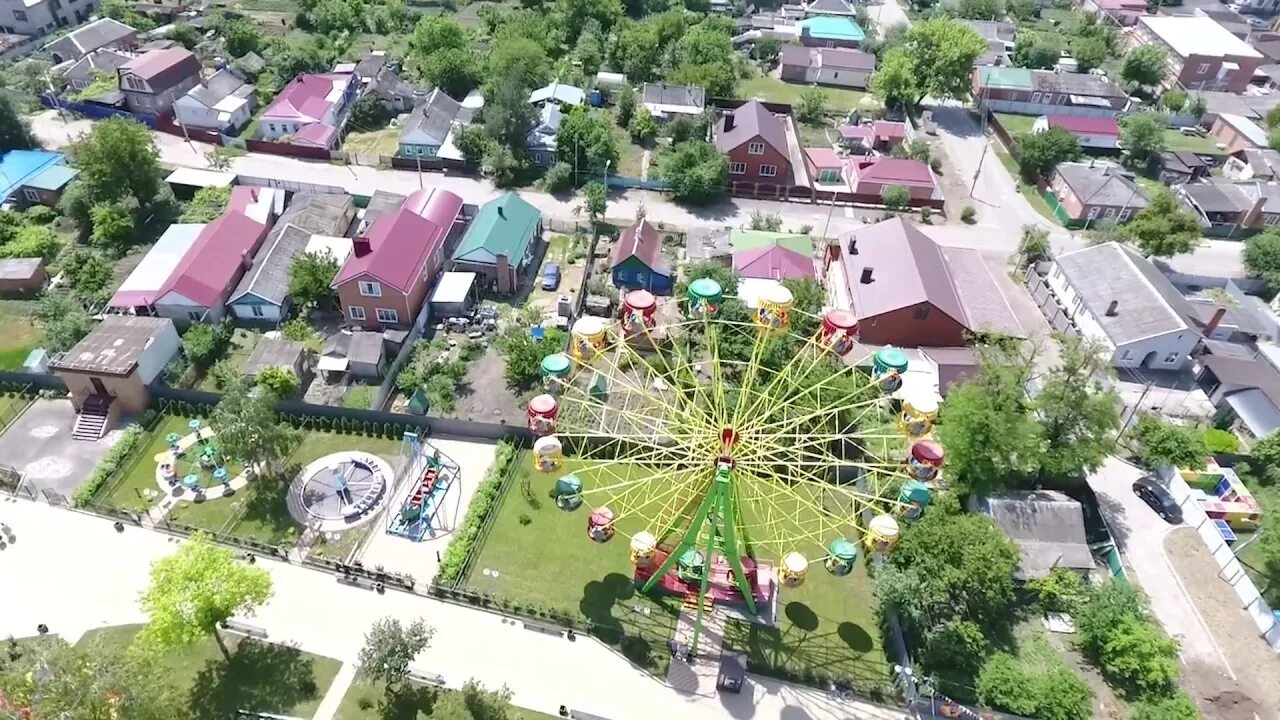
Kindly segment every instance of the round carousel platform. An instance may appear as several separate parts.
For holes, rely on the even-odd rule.
[[[294,480],[288,496],[288,506],[291,514],[300,525],[322,532],[345,530],[371,520],[386,500],[388,485],[393,479],[393,471],[389,463],[376,455],[359,451],[345,451],[327,455],[307,465]]]

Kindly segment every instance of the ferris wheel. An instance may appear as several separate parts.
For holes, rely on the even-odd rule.
[[[548,355],[541,364],[545,390],[528,404],[536,482],[543,482],[561,510],[584,512],[587,536],[601,544],[627,536],[637,584],[646,592],[656,589],[734,605],[755,616],[776,600],[778,589],[802,584],[812,561],[839,577],[853,572],[859,551],[888,552],[898,536],[898,521],[914,519],[926,507],[943,465],[943,449],[930,437],[938,406],[932,397],[899,398],[908,357],[900,350],[884,347],[873,354],[869,373],[848,360],[859,357],[857,320],[849,311],[833,310],[818,316],[797,310],[792,293],[781,284],[770,285],[750,303],[724,294],[716,281],[704,277],[691,282],[684,296],[660,301],[646,290],[627,292],[618,318],[584,317],[573,323],[569,351]]]

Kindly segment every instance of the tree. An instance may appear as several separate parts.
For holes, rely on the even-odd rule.
[[[157,653],[137,645],[124,649],[96,637],[85,646],[72,646],[60,637],[47,636],[36,642],[10,643],[0,664],[0,695],[4,700],[0,708],[17,714],[6,713],[6,717],[61,718],[76,720],[118,717],[133,720],[167,720],[184,716],[186,709],[185,700],[172,683],[158,683],[153,680],[165,673]]]
[[[920,95],[915,63],[907,49],[900,47],[888,50],[870,80],[870,91],[883,102],[886,107],[912,107]]]
[[[189,202],[185,205],[179,219],[185,223],[207,223],[224,213],[230,199],[230,188],[224,187],[206,187],[196,191]]]
[[[140,605],[150,618],[139,638],[159,648],[176,648],[190,645],[209,635],[214,637],[226,658],[231,656],[218,631],[219,625],[238,614],[250,615],[270,598],[272,591],[271,580],[267,571],[236,559],[232,550],[215,545],[207,534],[198,532],[182,543],[175,554],[157,560],[152,564],[150,585],[141,598]],[[225,441],[219,427],[219,444]]]
[[[797,117],[804,123],[815,124],[821,122],[826,109],[827,93],[819,87],[812,87],[803,91],[798,102],[795,107]]]
[[[1163,93],[1160,98],[1160,103],[1164,111],[1171,114],[1177,114],[1185,107],[1188,101],[1188,95],[1186,91],[1179,88],[1171,88]],[[1273,125],[1270,121],[1271,115],[1268,113],[1268,126]]]
[[[488,76],[491,80],[514,81],[526,90],[525,100],[527,105],[527,91],[546,85],[551,78],[550,61],[543,46],[531,38],[521,36],[509,29],[496,38],[488,58]]]
[[[1033,264],[1050,259],[1052,255],[1052,249],[1047,230],[1035,225],[1024,225],[1022,229],[1022,235],[1018,248],[1018,253],[1024,263]]]
[[[574,179],[572,167],[565,162],[557,162],[545,172],[540,182],[543,189],[547,192],[554,194],[566,192],[573,187]]]
[[[888,210],[895,212],[899,212],[904,210],[908,207],[910,198],[909,190],[905,186],[895,185],[890,185],[883,188],[881,194],[881,198],[883,203]]]
[[[512,149],[495,141],[490,141],[486,147],[483,163],[483,170],[496,187],[503,188],[512,187],[518,185],[527,168],[527,164],[523,155],[517,156]]]
[[[365,635],[365,643],[359,654],[359,676],[384,683],[390,692],[397,690],[405,679],[413,659],[427,648],[435,631],[420,618],[406,624],[393,617],[386,617],[374,622]]]
[[[1039,693],[1028,669],[1015,657],[1007,653],[998,653],[988,658],[978,676],[976,689],[978,700],[986,707],[1030,717],[1039,710]]]
[[[381,100],[375,93],[367,93],[359,98],[352,106],[349,121],[352,125],[352,129],[358,131],[374,130],[384,128],[395,115]]]
[[[1167,56],[1159,47],[1149,44],[1144,44],[1125,53],[1121,66],[1120,72],[1122,80],[1134,85],[1154,87],[1160,85],[1163,81],[1166,69]]]
[[[769,37],[763,37],[755,43],[755,56],[757,60],[767,67],[771,68],[778,62],[781,50],[781,43],[777,38]]]
[[[957,13],[959,17],[977,20],[997,20],[1002,18],[1006,12],[1003,0],[960,0],[957,6]]]
[[[656,79],[662,63],[663,46],[658,36],[656,24],[645,22],[629,22],[624,24],[615,41],[612,55],[614,65],[624,73],[630,82],[646,82]]]
[[[281,461],[287,458],[296,445],[297,434],[292,428],[280,421],[275,408],[277,399],[269,393],[254,393],[248,381],[238,377],[236,382],[226,389],[221,400],[215,407],[211,416],[211,424],[217,431],[218,445],[225,454],[241,461],[258,476],[270,476]]]
[[[474,54],[468,49],[444,49],[433,53],[419,62],[419,73],[423,80],[440,88],[452,97],[464,97],[477,86],[480,76],[479,64]]]
[[[485,131],[489,138],[512,151],[516,156],[521,156],[525,153],[527,135],[537,116],[537,108],[528,102],[529,90],[515,77],[506,77],[499,81],[487,100],[483,113]]]
[[[974,64],[987,50],[986,42],[969,26],[945,16],[938,16],[912,24],[906,33],[904,46],[914,61],[919,81],[918,94],[913,106],[926,96],[941,100],[948,99],[965,100],[970,94],[972,70]]]
[[[51,69],[51,64],[45,59],[29,57],[14,64],[6,71],[5,76],[7,86],[23,94],[31,96],[37,96],[48,92],[48,74]],[[6,150],[11,149],[0,145],[0,149]]]
[[[119,201],[107,201],[93,205],[91,211],[92,226],[91,241],[95,246],[118,255],[123,255],[132,244],[135,226],[132,213]]]
[[[767,213],[759,211],[753,211],[749,219],[749,229],[754,231],[781,232],[783,221],[780,215],[776,213]]]
[[[454,17],[446,15],[424,15],[415,26],[409,40],[409,49],[421,57],[443,50],[452,49],[465,49],[469,46],[466,32]]]
[[[157,151],[149,130],[144,124],[122,118],[109,118],[92,124],[92,130],[70,146],[70,152],[79,171],[78,182],[84,185],[91,203],[118,201],[131,197],[146,206],[156,197],[161,185]]]
[[[635,91],[629,87],[624,87],[619,93],[616,108],[617,122],[620,127],[629,127],[633,118],[636,108]]]
[[[562,121],[557,137],[558,157],[574,167],[579,176],[593,177],[602,175],[608,167],[616,167],[618,163],[618,150],[609,119],[602,111],[575,106],[567,112]]]
[[[1178,676],[1177,642],[1165,635],[1155,623],[1134,617],[1128,617],[1112,628],[1101,650],[1099,657],[1101,668],[1106,674],[1145,693],[1163,692],[1172,687]]]
[[[1114,447],[1113,433],[1118,421],[1119,398],[1114,391],[1102,385],[1098,375],[1108,373],[1109,365],[1099,346],[1082,342],[1079,338],[1060,338],[1061,349],[1058,364],[1042,379],[1040,391],[1033,400],[1032,411],[1041,423],[1044,443],[1040,457],[1039,475],[1042,482],[1054,481],[1081,484],[1085,475],[1097,469]]]
[[[601,181],[592,181],[584,187],[585,208],[593,224],[598,223],[605,215],[607,204],[607,187]]]
[[[60,352],[68,350],[87,335],[93,323],[82,303],[67,293],[53,291],[44,293],[33,313],[33,319],[43,330],[43,346],[51,352]]]
[[[167,39],[172,40],[188,50],[194,50],[204,39],[201,33],[194,27],[187,22],[174,24],[167,34]]]
[[[233,19],[228,18],[222,22],[220,30],[228,54],[234,58],[239,58],[251,52],[256,53],[262,49],[262,37],[257,28],[256,24],[249,20],[237,18]]]
[[[291,368],[276,366],[265,368],[258,373],[255,379],[256,386],[265,390],[276,398],[285,399],[292,397],[296,394],[300,386],[300,381],[297,375]]]
[[[1058,164],[1077,159],[1081,153],[1078,138],[1067,129],[1059,127],[1050,127],[1046,131],[1020,135],[1018,141],[1019,154],[1018,161],[1020,172],[1028,182],[1034,182],[1050,175]]]
[[[931,148],[928,142],[922,138],[916,137],[901,143],[892,148],[891,153],[893,157],[913,159],[928,164],[931,159]]]
[[[1035,18],[1039,13],[1039,7],[1036,0],[1009,0],[1006,4],[1009,15],[1015,19],[1024,22],[1028,22]]]
[[[34,225],[24,225],[19,228],[12,240],[0,247],[0,257],[7,258],[25,258],[38,257],[48,261],[52,260],[58,253],[62,244],[56,234],[49,227]]]
[[[1167,467],[1186,469],[1202,469],[1209,454],[1204,431],[1200,427],[1178,425],[1166,422],[1155,414],[1143,413],[1134,426],[1133,438],[1138,444],[1138,453],[1143,465],[1152,469]]]
[[[77,247],[61,259],[61,272],[68,288],[81,302],[89,303],[105,299],[106,292],[113,282],[114,276],[112,264],[108,262],[99,254],[86,248]]]
[[[555,11],[564,30],[566,42],[573,45],[590,20],[595,20],[604,33],[608,31],[624,16],[621,0],[556,0]]]
[[[1070,43],[1071,55],[1077,60],[1079,72],[1088,72],[1101,66],[1108,60],[1109,50],[1106,40],[1102,37],[1094,36],[1073,37]]]
[[[1124,116],[1119,120],[1120,132],[1119,143],[1131,161],[1140,167],[1148,165],[1155,161],[1165,149],[1164,133],[1167,127],[1167,118],[1161,113],[1149,111]]]
[[[1120,230],[1121,235],[1135,246],[1146,257],[1168,257],[1193,251],[1200,241],[1201,229],[1196,219],[1182,208],[1171,192],[1162,188],[1156,191],[1149,206],[1141,210],[1134,219]]]
[[[305,34],[298,34],[272,42],[267,53],[270,67],[257,78],[258,90],[263,91],[265,79],[273,70],[276,78],[264,86],[273,93],[283,86],[283,79],[291,79],[300,74],[323,71],[331,67],[337,56],[335,48],[324,36]]]
[[[947,452],[948,472],[962,491],[984,495],[1013,486],[1038,468],[1043,439],[1040,425],[1030,414],[1026,391],[1031,365],[1028,359],[996,347],[988,346],[979,349],[980,369],[976,376],[950,387],[937,432]]]
[[[0,152],[6,153],[16,149],[27,150],[37,148],[38,145],[31,133],[29,126],[26,121],[21,118],[14,106],[11,97],[7,95],[0,96]]]
[[[1131,705],[1133,712],[1131,716],[1132,720],[1199,720],[1200,714],[1195,704],[1185,692],[1179,691],[1170,696],[1157,699],[1147,699],[1141,700]]]
[[[482,163],[486,150],[491,142],[486,135],[483,128],[475,125],[468,125],[459,129],[456,134],[455,143],[467,163],[471,165],[478,165]]]
[[[711,124],[711,119],[704,113],[693,117],[680,116],[668,122],[666,130],[674,146],[690,140],[706,140],[707,132]]]
[[[460,691],[444,694],[438,698],[432,708],[431,716],[432,720],[515,720],[515,712],[510,702],[511,694],[505,687],[499,690],[487,690],[475,680],[468,680]]]
[[[1038,69],[1052,69],[1061,58],[1061,54],[1065,47],[1064,41],[1061,35],[1041,32],[1028,32],[1018,35],[1013,57],[1013,62],[1019,67]]]
[[[231,326],[227,323],[207,323],[201,322],[193,324],[185,330],[182,336],[182,344],[185,355],[192,364],[202,368],[208,367],[221,357],[231,336]]]
[[[628,127],[629,133],[633,141],[640,144],[648,143],[656,137],[659,131],[657,123],[653,116],[647,108],[641,108],[634,115]]]
[[[671,185],[674,199],[696,205],[708,204],[723,197],[729,182],[727,158],[712,145],[702,140],[692,140],[675,145],[672,151],[662,156],[659,162],[658,175]]]
[[[605,54],[604,41],[598,22],[589,21],[579,36],[574,52],[574,57],[580,65],[584,73],[590,76],[596,74],[603,63]]]
[[[543,340],[539,341],[534,340],[526,327],[515,327],[499,337],[496,344],[505,359],[505,377],[509,386],[522,390],[532,388],[541,378],[541,361],[547,355],[559,351],[565,347],[568,337],[565,332],[554,328],[545,330]]]

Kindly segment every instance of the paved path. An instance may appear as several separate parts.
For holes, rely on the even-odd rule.
[[[350,661],[344,663],[337,674],[313,716],[313,720],[332,720],[336,714],[346,693],[353,682],[358,668],[356,663]]]
[[[841,703],[822,692],[752,676],[749,690],[738,696],[707,697],[683,695],[636,668],[607,647],[583,636],[574,641],[527,630],[504,617],[404,593],[376,594],[336,583],[331,575],[261,558],[258,565],[271,573],[275,589],[272,601],[247,622],[266,629],[271,641],[296,643],[301,649],[350,663],[356,660],[366,629],[379,617],[423,618],[437,629],[431,647],[416,659],[415,666],[443,675],[448,686],[457,687],[471,677],[491,686],[508,685],[516,705],[554,715],[561,704],[613,720],[649,720],[660,717],[700,720],[745,718],[800,720],[901,719],[904,711],[862,703]],[[30,636],[38,623],[46,623],[53,631],[73,638],[94,627],[145,622],[136,600],[147,585],[150,563],[173,552],[179,541],[164,534],[134,527],[117,534],[108,520],[32,502],[0,498],[0,520],[11,526],[18,540],[0,555],[0,586],[8,589],[0,619],[0,635]]]

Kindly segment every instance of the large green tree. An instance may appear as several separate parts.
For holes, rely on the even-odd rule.
[[[1097,469],[1114,447],[1114,431],[1118,421],[1119,396],[1098,378],[1111,372],[1102,347],[1082,342],[1079,338],[1060,338],[1059,362],[1044,377],[1032,403],[1032,411],[1041,423],[1043,442],[1039,463],[1039,475],[1042,482],[1052,482],[1057,486],[1082,483],[1085,475]]]
[[[529,103],[529,88],[522,83],[520,75],[509,75],[498,80],[490,92],[483,113],[485,133],[488,137],[518,156],[524,156],[527,144],[526,138],[537,117],[537,108]]]
[[[870,81],[870,91],[883,102],[886,107],[911,107],[920,96],[916,65],[909,50],[904,47],[895,47],[885,53]]]
[[[1143,413],[1134,426],[1132,436],[1137,444],[1139,458],[1146,467],[1153,469],[1168,467],[1188,469],[1202,469],[1209,454],[1204,428],[1194,426],[1177,425],[1166,421],[1154,414]]]
[[[229,652],[218,632],[219,625],[237,615],[248,615],[267,602],[273,591],[268,571],[236,559],[232,550],[215,545],[207,534],[196,533],[180,545],[178,552],[155,561],[152,566],[150,585],[139,602],[150,619],[139,638],[159,648],[176,648],[190,645],[210,635],[214,637],[226,658]]]
[[[511,81],[528,91],[545,85],[551,78],[551,70],[550,61],[543,46],[532,38],[522,37],[513,30],[505,32],[495,39],[487,59],[488,69],[488,79],[491,84],[500,82]],[[525,99],[527,105],[527,92]]]
[[[1164,258],[1193,251],[1199,245],[1202,231],[1201,226],[1193,216],[1183,208],[1171,192],[1162,188],[1154,193],[1149,206],[1141,210],[1132,221],[1121,228],[1121,235],[1135,246],[1144,257]]]
[[[533,387],[541,378],[541,363],[544,357],[562,350],[566,345],[568,337],[566,332],[556,329],[545,330],[542,340],[535,340],[531,335],[527,326],[519,326],[511,329],[498,338],[496,345],[504,357],[506,381],[511,387],[526,390]]]
[[[582,107],[574,107],[568,111],[562,121],[557,137],[558,156],[561,161],[574,167],[579,181],[602,176],[607,167],[617,168],[618,161],[617,143],[607,115],[599,110]]]
[[[459,691],[446,694],[437,699],[432,709],[430,720],[517,720],[520,714],[510,703],[511,693],[504,687],[498,690],[488,690],[474,680],[468,680]]]
[[[1144,167],[1156,161],[1165,148],[1164,132],[1168,127],[1167,118],[1161,113],[1152,111],[1129,114],[1119,120],[1120,132],[1119,143],[1132,163],[1140,167]]]
[[[196,191],[191,200],[187,202],[179,218],[182,223],[209,223],[225,211],[230,199],[230,188],[206,187]]]
[[[91,209],[92,229],[90,238],[94,246],[113,254],[123,255],[133,243],[135,226],[133,215],[121,201],[104,201],[93,205]]]
[[[391,693],[396,692],[407,678],[410,665],[416,656],[427,648],[434,634],[434,629],[419,618],[405,624],[393,616],[376,620],[365,635],[365,643],[359,654],[359,675],[383,683]]]
[[[294,259],[289,269],[289,293],[294,302],[304,307],[318,307],[332,302],[338,296],[332,284],[340,265],[330,252],[303,253]]]
[[[149,204],[156,196],[161,186],[161,176],[158,164],[158,153],[150,132],[144,124],[122,118],[109,118],[92,124],[92,129],[68,148],[79,173],[78,181],[86,188],[92,203],[118,201],[131,197],[144,205]]]
[[[676,144],[672,151],[662,155],[659,162],[658,175],[671,185],[674,198],[678,201],[696,205],[708,204],[724,197],[729,183],[729,166],[726,156],[709,143],[699,139]]]
[[[0,95],[0,153],[6,153],[11,150],[24,150],[36,148],[38,144],[34,138],[26,121],[21,118],[14,106],[11,97],[7,95]]]
[[[944,16],[937,16],[912,25],[906,33],[904,45],[915,61],[919,94],[915,104],[927,96],[940,100],[950,99],[963,100],[969,98],[973,65],[987,49],[985,41],[971,28],[963,23]]]
[[[217,443],[221,451],[255,469],[259,475],[272,476],[296,446],[298,432],[280,420],[275,408],[277,399],[268,393],[254,393],[248,379],[238,377],[236,381],[226,389],[221,399],[212,412],[211,423],[217,433]]]
[[[93,323],[81,300],[69,293],[60,291],[47,291],[41,298],[31,317],[43,332],[43,346],[51,352],[59,352],[69,350],[89,333]]]
[[[1280,289],[1280,231],[1273,229],[1268,229],[1246,240],[1243,258],[1245,267],[1250,276],[1264,280],[1272,291]]]
[[[1047,178],[1060,163],[1078,159],[1081,153],[1079,141],[1073,133],[1061,127],[1050,127],[1046,131],[1019,135],[1017,141],[1019,153],[1018,160],[1019,169],[1025,180],[1033,182]]]
[[[1145,44],[1126,52],[1122,61],[1120,73],[1123,80],[1134,85],[1143,86],[1159,86],[1163,81],[1167,66],[1167,57],[1163,50],[1152,44]]]

